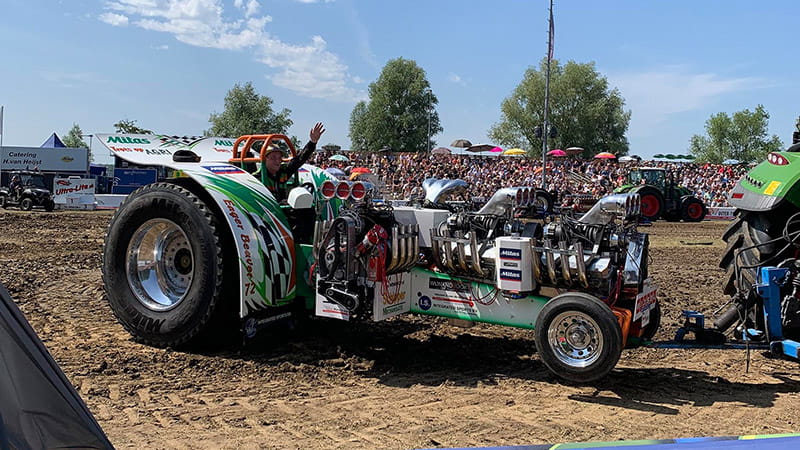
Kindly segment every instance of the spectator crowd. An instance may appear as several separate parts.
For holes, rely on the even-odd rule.
[[[540,159],[521,157],[490,157],[467,154],[463,155],[444,155],[424,153],[364,153],[348,152],[349,162],[330,161],[331,152],[317,152],[309,162],[322,168],[335,167],[345,171],[357,167],[366,167],[382,181],[389,198],[404,199],[422,195],[422,182],[428,178],[461,179],[469,183],[472,197],[488,198],[500,188],[515,186],[541,186],[542,163]],[[615,188],[624,184],[630,168],[635,166],[664,168],[675,180],[677,184],[688,188],[708,206],[728,206],[727,195],[741,176],[750,168],[745,165],[727,165],[653,161],[645,161],[638,163],[619,163],[614,160],[588,160],[569,158],[547,160],[547,189],[561,197],[565,194],[588,194],[598,197],[611,193]]]

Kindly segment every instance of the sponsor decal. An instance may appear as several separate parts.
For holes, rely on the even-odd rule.
[[[70,181],[61,179],[60,179],[55,182],[59,185],[66,186],[67,186],[71,185]]]
[[[65,162],[70,162],[74,160],[74,158],[70,156],[67,155],[62,157],[61,160]]]
[[[500,251],[499,255],[500,259],[521,260],[521,249],[501,248],[500,247]]]
[[[232,174],[245,173],[243,170],[234,166],[226,165],[207,165],[202,167],[211,172],[215,174]]]
[[[128,136],[109,136],[106,143],[129,144],[150,144],[150,140],[143,138],[132,138]]]
[[[214,142],[214,146],[223,146],[232,147],[233,145],[233,141],[227,140],[215,140]]]
[[[521,271],[517,270],[505,269],[500,270],[499,278],[503,280],[514,281],[521,281],[522,275]]]
[[[644,292],[640,293],[636,298],[633,321],[635,321],[642,317],[647,312],[657,303],[657,289],[652,286],[649,287],[645,288]],[[646,316],[649,320],[649,315]]]
[[[518,268],[519,266],[519,264],[514,262],[505,262],[504,260],[503,265],[503,267],[511,267]]]
[[[271,323],[287,318],[291,317],[292,314],[289,312],[285,312],[278,315],[266,317],[260,319],[248,318],[245,324],[244,329],[245,335],[249,338],[254,337],[256,333],[259,329],[263,328]]]
[[[427,296],[423,295],[419,297],[418,303],[420,308],[425,311],[429,310],[432,306],[432,302],[430,298]]]
[[[461,292],[470,292],[470,286],[469,282],[460,281],[434,278],[429,278],[429,288],[439,290]]]

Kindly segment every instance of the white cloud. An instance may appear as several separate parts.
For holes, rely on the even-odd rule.
[[[119,14],[111,13],[104,13],[99,16],[99,19],[104,22],[113,26],[128,26],[128,17]]]
[[[626,102],[625,109],[632,110],[631,129],[630,134],[645,133],[650,129],[668,120],[672,114],[704,109],[710,106],[724,94],[763,87],[767,84],[762,79],[746,77],[738,78],[728,78],[712,73],[692,73],[682,66],[672,66],[645,72],[608,75],[610,86],[618,88]]]
[[[466,86],[466,82],[462,80],[462,79],[459,75],[452,72],[451,72],[447,74],[447,79],[452,82],[458,84],[462,86]]]
[[[297,45],[284,42],[267,31],[265,26],[273,20],[268,14],[256,18],[260,5],[257,0],[234,0],[234,8],[245,16],[231,19],[225,13],[221,0],[114,0],[106,3],[106,8],[114,12],[103,14],[101,21],[120,27],[123,18],[134,26],[147,30],[171,34],[179,41],[191,46],[231,50],[251,50],[260,61],[278,72],[266,75],[276,85],[309,97],[348,101],[355,101],[365,98],[365,94],[348,86],[347,81],[353,79],[348,73],[348,68],[338,56],[327,50],[327,44],[321,36],[313,36],[308,45]]]

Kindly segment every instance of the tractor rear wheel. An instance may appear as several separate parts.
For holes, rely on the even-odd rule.
[[[223,294],[224,254],[220,235],[221,226],[207,205],[198,197],[186,189],[170,183],[159,183],[146,186],[129,195],[111,220],[103,252],[102,273],[109,304],[120,323],[138,341],[158,347],[173,347],[188,343],[209,330],[211,321],[224,310],[221,305]]]
[[[641,215],[648,220],[655,221],[661,217],[664,204],[664,199],[662,193],[650,186],[643,186],[631,191],[640,195],[641,209]]]
[[[594,381],[604,376],[613,369],[620,357],[623,345],[621,329],[614,314],[608,306],[598,299],[588,294],[576,292],[568,292],[552,298],[540,311],[535,324],[535,342],[540,358],[549,369],[557,375],[567,380],[580,383]]]
[[[789,234],[800,231],[800,222],[787,223],[789,216],[798,211],[793,207],[784,207],[773,211],[763,212],[738,211],[737,217],[729,226],[723,234],[723,240],[728,244],[720,260],[719,267],[726,270],[726,274],[724,282],[724,294],[729,295],[736,293],[737,288],[748,289],[757,281],[757,271],[759,266],[770,264],[776,265],[791,254],[793,247],[782,238],[785,227]],[[736,262],[739,266],[738,280],[735,268]]]
[[[683,201],[681,205],[681,217],[686,222],[701,222],[705,218],[707,211],[706,207],[698,198],[690,197]]]

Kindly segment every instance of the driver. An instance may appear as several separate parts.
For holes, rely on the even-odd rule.
[[[267,154],[265,158],[266,178],[266,186],[280,202],[287,198],[287,183],[303,164],[309,159],[316,149],[316,144],[325,130],[323,125],[320,121],[311,129],[309,141],[297,156],[286,162],[283,161],[283,152],[278,147],[270,145],[267,149]]]
[[[18,197],[21,189],[21,185],[20,178],[18,175],[14,175],[9,185],[9,190],[10,190],[13,197]]]

